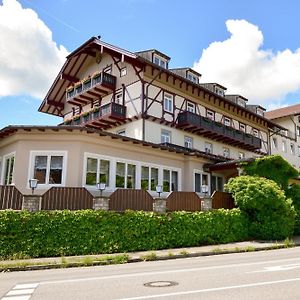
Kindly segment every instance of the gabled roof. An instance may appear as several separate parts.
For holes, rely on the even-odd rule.
[[[300,114],[300,104],[297,104],[293,105],[277,109],[265,112],[265,117],[271,120],[274,119],[280,118],[292,115],[296,115]]]
[[[165,151],[173,152],[189,156],[199,157],[211,160],[214,162],[223,162],[229,159],[222,156],[216,155],[193,149],[190,149],[178,146],[179,147],[174,147],[174,145],[161,144],[157,144],[136,139],[96,129],[79,126],[59,125],[61,126],[45,126],[37,125],[33,126],[29,125],[10,125],[0,130],[0,141],[20,131],[30,132],[36,130],[42,132],[60,132],[58,131],[67,132],[85,132],[91,134],[95,134],[101,137],[109,137],[112,139],[116,139],[120,140],[124,142],[130,142],[133,144],[138,144],[142,146],[146,146]]]
[[[149,50],[144,50],[136,52],[135,53],[135,54],[140,56],[141,55],[142,57],[142,54],[149,53],[154,53],[168,60],[168,62],[171,58],[162,52],[157,50],[158,49],[147,49]]]

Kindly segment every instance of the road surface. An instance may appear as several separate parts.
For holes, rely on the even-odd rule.
[[[131,300],[152,299],[228,299],[232,300],[265,299],[279,300],[290,299],[300,299],[300,247],[295,248],[257,252],[211,256],[129,264],[80,268],[4,273],[0,273],[0,299],[9,300],[88,299],[102,299],[106,300],[113,299]]]

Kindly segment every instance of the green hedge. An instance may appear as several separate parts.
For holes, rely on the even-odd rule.
[[[191,213],[185,212],[175,212],[161,215],[149,212],[137,212],[129,211],[122,213],[86,210],[78,211],[58,211],[29,213],[25,211],[18,212],[14,211],[0,211],[0,257],[4,258],[15,257],[38,257],[68,255],[76,255],[110,253],[182,247],[231,242],[245,240],[248,236],[248,226],[247,219],[239,209],[227,210],[221,209],[216,211]]]

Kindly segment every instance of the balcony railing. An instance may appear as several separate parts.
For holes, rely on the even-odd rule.
[[[84,81],[77,84],[73,87],[69,87],[66,91],[66,98],[68,102],[76,104],[85,104],[106,95],[116,89],[116,77],[110,74],[102,72]]]
[[[235,145],[248,150],[257,150],[261,148],[261,139],[252,135],[246,133],[220,123],[201,116],[191,112],[186,111],[178,114],[178,127],[186,129],[184,130],[192,131],[196,133],[199,133],[212,139],[221,141],[230,144]]]
[[[116,103],[109,103],[102,106],[95,110],[83,115],[81,115],[77,117],[76,116],[71,120],[65,122],[64,124],[67,125],[83,125],[81,126],[90,125],[96,125],[94,126],[100,128],[102,123],[103,127],[110,125],[117,121],[124,121],[126,118],[126,106],[121,105]]]

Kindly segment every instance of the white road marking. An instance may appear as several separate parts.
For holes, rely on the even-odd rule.
[[[300,268],[300,264],[291,264],[287,265],[282,265],[278,266],[264,267],[264,270],[261,270],[249,272],[246,273],[254,273],[269,272],[284,271],[291,270],[295,269]]]
[[[219,291],[226,290],[243,288],[261,286],[277,284],[283,283],[300,281],[300,278],[294,278],[290,279],[273,281],[262,282],[247,284],[231,286],[227,286],[215,288],[197,290],[181,292],[163,294],[155,295],[144,296],[127,298],[121,298],[117,300],[136,300],[147,299],[162,298],[167,297],[178,296],[194,294],[202,293]]]
[[[34,291],[34,289],[18,289],[14,290],[15,289],[11,290],[5,295],[7,296],[22,295],[31,295]]]
[[[1,300],[29,300],[31,296],[32,295],[27,295],[25,296],[11,296],[2,298]]]
[[[275,260],[259,262],[247,263],[233,264],[217,266],[203,267],[196,268],[180,269],[161,271],[146,272],[134,273],[127,274],[113,275],[93,277],[85,278],[69,279],[65,279],[53,281],[44,281],[39,283],[40,285],[55,284],[59,284],[80,282],[111,279],[124,278],[136,277],[141,276],[160,275],[167,274],[181,273],[190,272],[194,272],[206,270],[210,270],[230,268],[257,265],[290,261],[300,261],[300,258],[290,258],[292,259],[287,259]]]
[[[20,284],[16,285],[13,289],[15,290],[16,289],[27,289],[34,288],[32,289],[38,288],[36,287],[40,284],[38,283],[32,283],[30,284]]]

